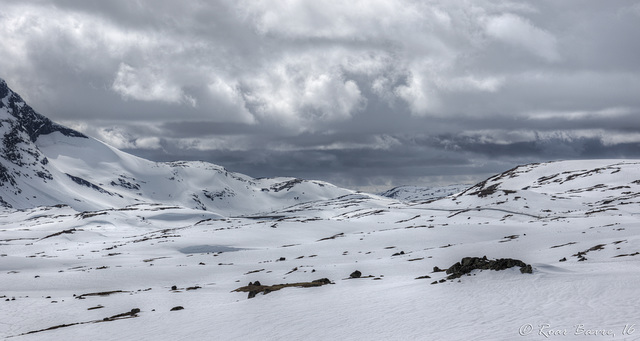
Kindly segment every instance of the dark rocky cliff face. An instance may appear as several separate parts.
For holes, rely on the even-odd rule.
[[[53,180],[52,176],[47,168],[48,160],[38,149],[34,142],[39,136],[49,134],[57,131],[67,136],[85,138],[86,136],[74,130],[62,126],[37,113],[16,93],[11,90],[4,80],[0,79],[0,202],[0,206],[11,206],[1,196],[11,193],[15,195],[21,193],[17,180],[22,177],[30,181],[37,179],[41,181]]]
[[[17,120],[18,129],[24,130],[28,135],[31,142],[35,142],[39,136],[49,134],[58,131],[67,136],[80,137],[87,137],[79,132],[78,132],[55,123],[34,111],[31,107],[27,105],[21,97],[10,89],[4,80],[0,79],[0,109],[7,108],[8,112]]]

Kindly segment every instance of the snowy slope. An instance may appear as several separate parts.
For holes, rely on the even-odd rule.
[[[229,218],[204,211],[162,204],[140,204],[123,208],[80,213],[68,206],[35,208],[20,211],[7,209],[0,214],[0,305],[0,335],[16,340],[203,340],[532,340],[639,339],[636,309],[640,304],[640,234],[637,228],[638,206],[631,200],[639,161],[597,160],[562,162],[523,166],[493,177],[459,195],[428,203],[405,204],[393,199],[357,194],[298,204],[266,214]],[[446,269],[465,257],[515,258],[532,265],[533,274],[522,274],[518,269],[474,271],[458,279],[447,280],[447,274],[433,268]],[[258,280],[262,285],[305,283],[325,278],[333,283],[315,287],[290,287],[249,298],[247,292],[234,291]],[[613,200],[616,210],[601,210],[604,201]],[[362,276],[351,278],[356,269]]]
[[[120,207],[140,203],[164,203],[233,215],[272,210],[301,202],[331,198],[353,192],[321,181],[309,181],[290,178],[256,179],[237,173],[230,172],[219,166],[202,162],[186,162],[156,163],[130,155],[70,129],[57,125],[34,111],[16,94],[10,90],[4,81],[0,80],[0,135],[2,139],[2,148],[0,152],[0,204],[6,207],[25,208],[61,204],[67,204],[78,210],[94,210]]]
[[[407,202],[412,201],[426,201],[443,198],[444,197],[462,192],[471,186],[466,184],[452,184],[454,185],[440,186],[400,186],[396,187],[379,194],[382,196]]]
[[[613,214],[631,214],[640,212],[640,160],[576,160],[524,165],[494,176],[469,188],[462,193],[438,202],[437,207],[452,209],[484,210],[491,209],[509,211],[540,217],[555,217],[595,215],[607,211]]]

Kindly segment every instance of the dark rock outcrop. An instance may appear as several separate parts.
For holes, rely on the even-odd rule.
[[[531,265],[527,264],[520,260],[508,258],[503,258],[494,260],[490,260],[485,256],[483,257],[465,257],[459,262],[453,265],[446,270],[446,274],[448,274],[447,279],[456,279],[477,269],[484,270],[497,270],[495,271],[504,270],[513,267],[520,267],[521,274],[527,273],[531,274],[533,271]]]
[[[435,267],[434,265],[433,270],[434,273],[446,271],[444,270],[443,270],[436,266]]]
[[[357,270],[355,271],[350,274],[350,278],[359,278],[363,275],[362,274],[359,270]]]

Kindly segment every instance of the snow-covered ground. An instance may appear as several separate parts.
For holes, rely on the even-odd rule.
[[[0,335],[16,340],[211,340],[574,340],[639,340],[637,309],[640,304],[640,236],[637,229],[639,206],[637,198],[640,165],[639,161],[597,160],[563,162],[525,166],[497,176],[459,195],[428,203],[404,203],[396,200],[355,193],[332,199],[303,203],[273,211],[235,216],[165,204],[141,204],[120,208],[81,213],[67,206],[5,211],[0,214]],[[533,274],[522,274],[518,269],[473,271],[469,276],[439,282],[447,277],[446,272],[434,272],[434,267],[446,269],[468,256],[493,258],[515,258],[532,265]],[[305,283],[324,278],[333,283],[315,287],[290,287],[249,298],[247,293],[233,291],[257,280],[262,285]],[[349,277],[358,269],[361,278]]]

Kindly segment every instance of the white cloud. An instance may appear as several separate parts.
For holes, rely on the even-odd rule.
[[[481,77],[470,75],[469,76],[457,77],[443,81],[438,85],[442,88],[451,91],[461,91],[459,92],[470,91],[497,92],[504,85],[505,81],[504,77],[495,76]]]
[[[191,138],[169,139],[169,140],[181,149],[203,151],[225,150],[226,151],[242,151],[250,148],[250,142],[245,137],[239,136],[208,136],[210,137]]]
[[[546,110],[530,112],[524,115],[532,120],[540,120],[559,119],[573,121],[579,121],[598,119],[618,119],[634,112],[630,108],[616,107],[612,107],[599,110],[576,110],[556,111]]]
[[[374,135],[371,139],[365,142],[346,142],[340,141],[322,145],[305,148],[299,148],[295,146],[287,146],[288,150],[307,150],[305,149],[314,150],[346,150],[350,149],[359,150],[364,150],[368,149],[375,150],[390,150],[395,147],[401,146],[402,142],[390,135]]]
[[[486,27],[486,31],[489,36],[509,44],[522,47],[529,52],[539,56],[547,61],[552,62],[559,61],[561,58],[558,49],[556,37],[550,33],[533,25],[529,20],[516,15],[508,13],[492,17],[487,21]]]
[[[268,70],[263,70],[254,76],[246,76],[242,85],[246,88],[245,99],[249,106],[253,108],[254,113],[260,120],[272,122],[276,121],[285,126],[306,130],[314,130],[314,124],[324,122],[341,121],[349,118],[356,112],[362,109],[366,102],[358,86],[354,81],[346,79],[338,68],[323,67],[319,61],[324,56],[310,56],[285,58]],[[332,60],[329,56],[327,63],[330,67]]]
[[[242,1],[245,13],[253,19],[259,32],[266,35],[273,34],[296,39],[320,38],[337,39],[355,39],[360,40],[379,35],[391,35],[398,30],[423,18],[424,13],[418,10],[415,3],[407,1],[367,0],[355,0],[346,2],[338,0],[316,1],[287,0],[265,2],[255,1]],[[438,13],[437,19],[447,22],[444,13]]]
[[[316,125],[347,120],[366,108],[368,101],[362,89],[370,90],[390,105],[399,100],[407,102],[413,116],[444,115],[447,108],[440,93],[497,92],[505,85],[501,76],[477,75],[468,71],[460,72],[455,68],[482,47],[479,34],[488,13],[506,9],[518,12],[519,7],[509,3],[466,2],[462,3],[373,0],[311,2],[294,0],[268,2],[243,1],[224,18],[214,18],[213,23],[176,19],[171,26],[158,20],[146,27],[144,21],[122,25],[116,17],[100,15],[85,10],[74,11],[36,6],[14,7],[9,18],[23,24],[14,26],[27,31],[29,38],[51,36],[50,32],[57,32],[52,42],[68,45],[69,66],[78,72],[97,71],[112,78],[105,85],[126,100],[178,104],[197,109],[208,119],[250,123],[267,122],[296,130],[305,130]],[[254,28],[254,35],[245,35],[238,42],[219,34],[226,26],[243,25]],[[17,46],[25,51],[13,53],[8,60],[29,55],[30,46]],[[521,27],[540,36],[545,34],[525,22]],[[17,36],[8,31],[7,37]],[[199,5],[198,11],[208,9]]]
[[[125,125],[115,125],[111,122],[99,121],[63,121],[58,123],[87,135],[92,136],[109,145],[119,149],[161,149],[161,139],[158,135],[163,133],[161,129],[156,125],[144,123],[138,123]]]
[[[135,141],[135,148],[140,149],[161,149],[160,140],[160,138],[156,137],[144,137],[142,138],[137,138]]]
[[[143,137],[133,136],[124,129],[120,127],[101,127],[92,135],[111,146],[120,149],[161,149],[160,138],[156,137]]]
[[[133,99],[143,101],[157,101],[173,103],[187,102],[195,106],[195,99],[186,97],[179,85],[170,83],[168,79],[163,75],[161,69],[151,67],[135,68],[124,63],[121,63],[111,88],[126,99]]]
[[[475,143],[506,145],[525,142],[540,142],[547,143],[550,141],[571,143],[583,139],[593,139],[601,141],[604,146],[614,146],[618,144],[631,143],[640,143],[640,133],[636,132],[608,131],[604,129],[589,129],[561,130],[555,130],[541,131],[525,129],[513,130],[491,129],[489,130],[474,130],[466,131],[460,134],[461,137],[473,138]]]
[[[619,144],[633,143],[636,144],[640,143],[640,133],[636,132],[622,132],[612,133],[603,131],[600,136],[602,141],[605,146],[613,146]]]
[[[471,130],[463,132],[459,135],[462,137],[467,137],[472,138],[479,143],[488,143],[505,145],[514,143],[535,141],[539,136],[539,132],[531,130],[513,130],[491,129],[484,129],[482,130]]]
[[[213,76],[213,79],[208,83],[207,88],[215,104],[215,111],[223,113],[218,116],[224,116],[231,121],[234,121],[246,123],[255,123],[255,119],[252,113],[246,108],[246,104],[241,90],[239,84],[236,82],[222,79],[222,78]]]
[[[408,103],[412,114],[416,116],[438,115],[438,111],[441,107],[441,104],[432,86],[426,78],[421,74],[414,73],[411,76],[407,85],[398,86],[395,90],[396,95]]]

